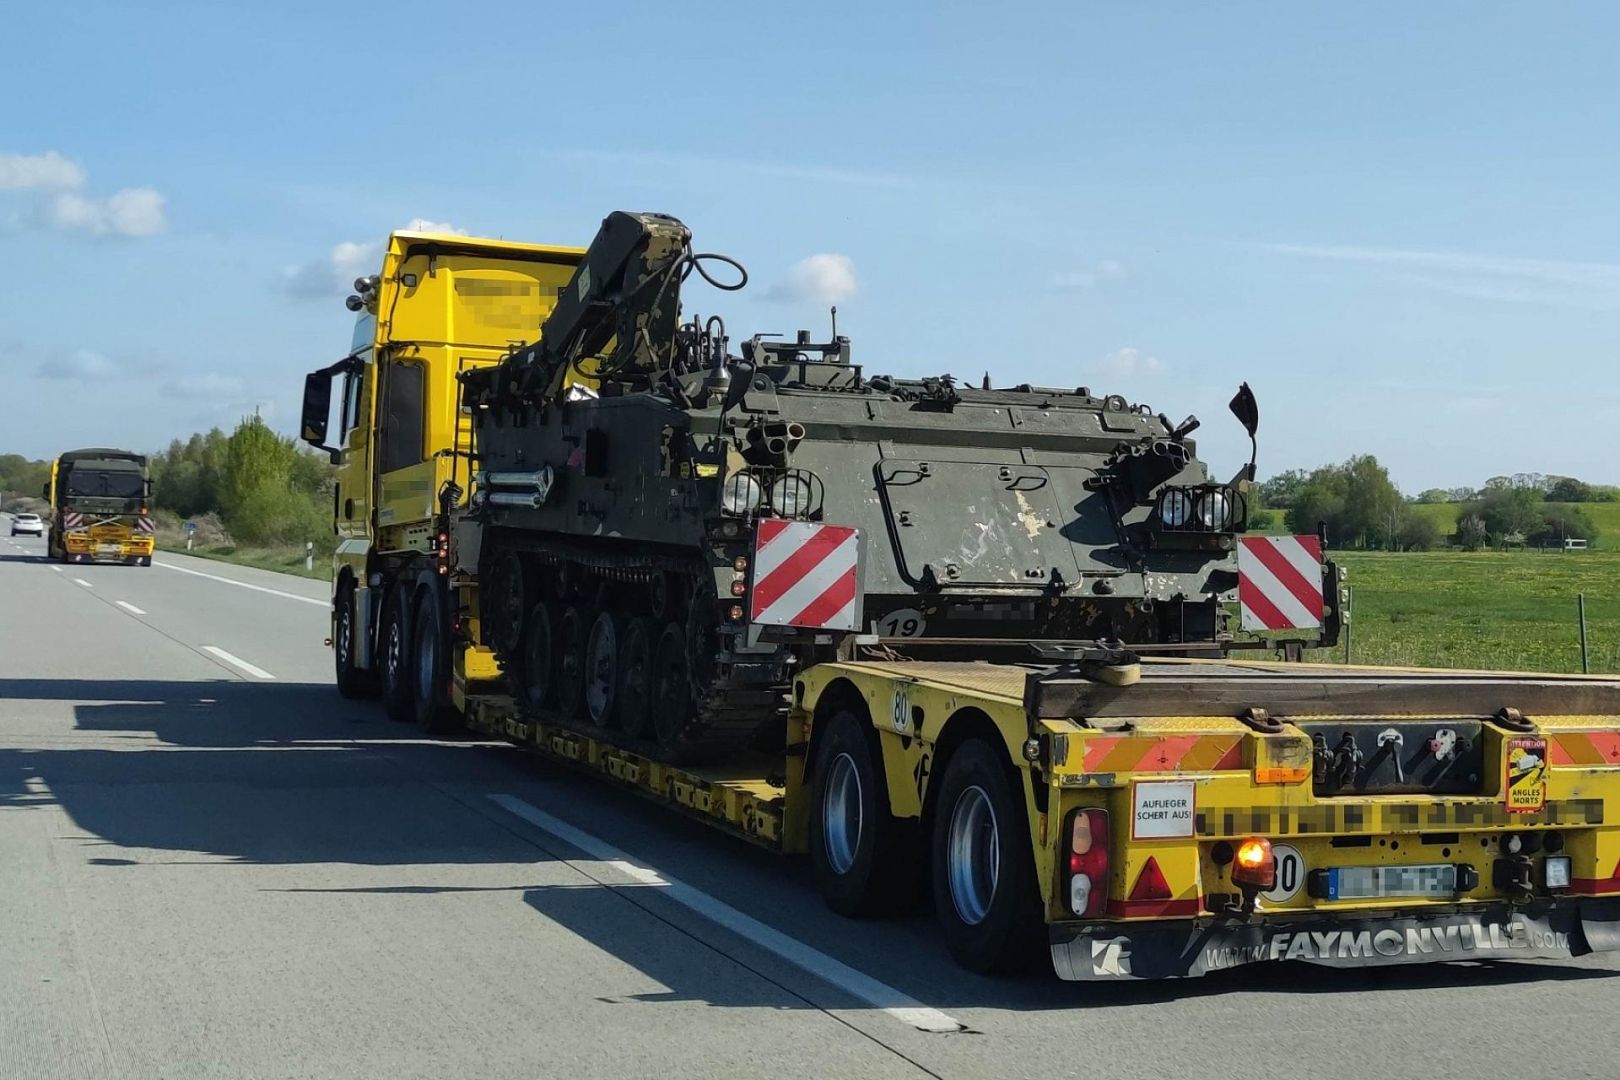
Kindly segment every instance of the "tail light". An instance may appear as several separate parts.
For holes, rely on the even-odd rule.
[[[1101,915],[1107,902],[1110,848],[1107,810],[1095,808],[1076,810],[1070,817],[1067,875],[1067,894],[1069,907],[1074,915],[1085,917]]]
[[[1232,882],[1261,891],[1272,889],[1276,881],[1276,860],[1270,841],[1264,838],[1250,838],[1241,842],[1237,848],[1231,873]]]

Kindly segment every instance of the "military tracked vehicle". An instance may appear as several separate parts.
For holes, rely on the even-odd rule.
[[[473,417],[474,495],[456,549],[484,584],[482,628],[521,700],[677,756],[713,756],[747,743],[762,729],[779,740],[792,674],[807,663],[864,650],[932,659],[1107,658],[1111,650],[1219,654],[1230,641],[1221,606],[1236,588],[1235,536],[1246,526],[1248,467],[1232,483],[1214,480],[1195,454],[1193,417],[1176,424],[1145,406],[1087,388],[965,387],[949,376],[910,379],[868,373],[836,330],[828,341],[750,336],[734,351],[721,319],[682,319],[682,286],[696,275],[733,289],[747,282],[739,266],[713,271],[715,257],[694,252],[690,230],[667,215],[616,213],[606,219],[536,339],[495,365],[464,372],[464,409]],[[1233,405],[1253,435],[1255,404],[1245,385]]]

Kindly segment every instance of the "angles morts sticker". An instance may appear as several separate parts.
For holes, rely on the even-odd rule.
[[[1539,811],[1544,807],[1546,796],[1547,744],[1544,737],[1514,737],[1507,740],[1505,746],[1505,772],[1504,793],[1505,809],[1511,813],[1526,813]]]

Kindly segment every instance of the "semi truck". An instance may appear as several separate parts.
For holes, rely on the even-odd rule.
[[[109,448],[85,448],[62,453],[53,462],[41,496],[51,505],[47,545],[49,557],[64,562],[118,562],[130,565],[150,566],[155,543],[155,526],[150,510],[151,485],[146,456],[125,450]]]
[[[586,250],[406,231],[390,236],[379,273],[357,280],[347,306],[359,316],[349,352],[306,378],[301,435],[337,462],[331,640],[339,693],[381,697],[389,715],[434,733],[454,724],[520,744],[783,854],[807,856],[825,902],[850,918],[908,909],[929,898],[951,955],[976,972],[1020,968],[1039,958],[1072,981],[1193,976],[1272,959],[1349,967],[1482,958],[1570,957],[1620,946],[1620,679],[1601,677],[1392,669],[1301,663],[1304,648],[1332,642],[1342,620],[1341,577],[1315,538],[1247,534],[1255,455],[1229,482],[1211,478],[1189,435],[1199,426],[1091,389],[867,375],[844,338],[750,336],[735,353],[722,319],[686,315],[681,286],[694,276],[740,288],[741,266],[693,251],[689,229],[667,215],[614,213]],[[1245,385],[1231,407],[1254,443],[1259,407]]]

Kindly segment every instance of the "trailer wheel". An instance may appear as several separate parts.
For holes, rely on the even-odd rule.
[[[453,716],[448,699],[449,665],[446,621],[443,616],[443,601],[437,590],[430,587],[421,592],[416,604],[412,639],[414,662],[410,680],[412,717],[419,728],[428,734],[438,734],[453,728]]]
[[[411,655],[407,603],[403,591],[396,586],[391,588],[385,604],[381,640],[381,686],[383,702],[387,715],[393,720],[408,721],[413,719],[410,679]]]
[[[545,601],[534,604],[525,623],[520,663],[516,665],[515,687],[525,704],[533,711],[549,707],[554,696],[556,676],[552,608]]]
[[[633,618],[625,626],[618,652],[617,714],[619,727],[633,738],[649,738],[652,733],[652,702],[653,654],[657,624],[648,618]]]
[[[585,705],[589,719],[594,723],[606,727],[619,727],[618,696],[622,639],[622,622],[610,611],[603,610],[591,624],[584,653],[583,677]]]
[[[851,917],[896,911],[915,896],[915,844],[908,844],[906,824],[890,815],[886,781],[874,749],[869,725],[849,710],[836,712],[817,740],[808,841],[814,878],[825,902],[836,912]]]
[[[585,656],[587,633],[590,622],[585,611],[577,605],[569,605],[565,609],[557,627],[555,638],[556,709],[566,716],[578,718],[583,715],[585,691]]]
[[[981,973],[1023,970],[1034,965],[1044,942],[1044,926],[1034,873],[1033,856],[1023,806],[1004,762],[989,742],[975,737],[960,745],[947,764],[932,822],[931,873],[935,910],[951,954],[962,967]]]
[[[350,582],[342,586],[338,597],[333,646],[336,685],[342,697],[354,699],[374,696],[377,690],[374,673],[357,667],[354,662],[354,631],[357,620],[355,586]]]

